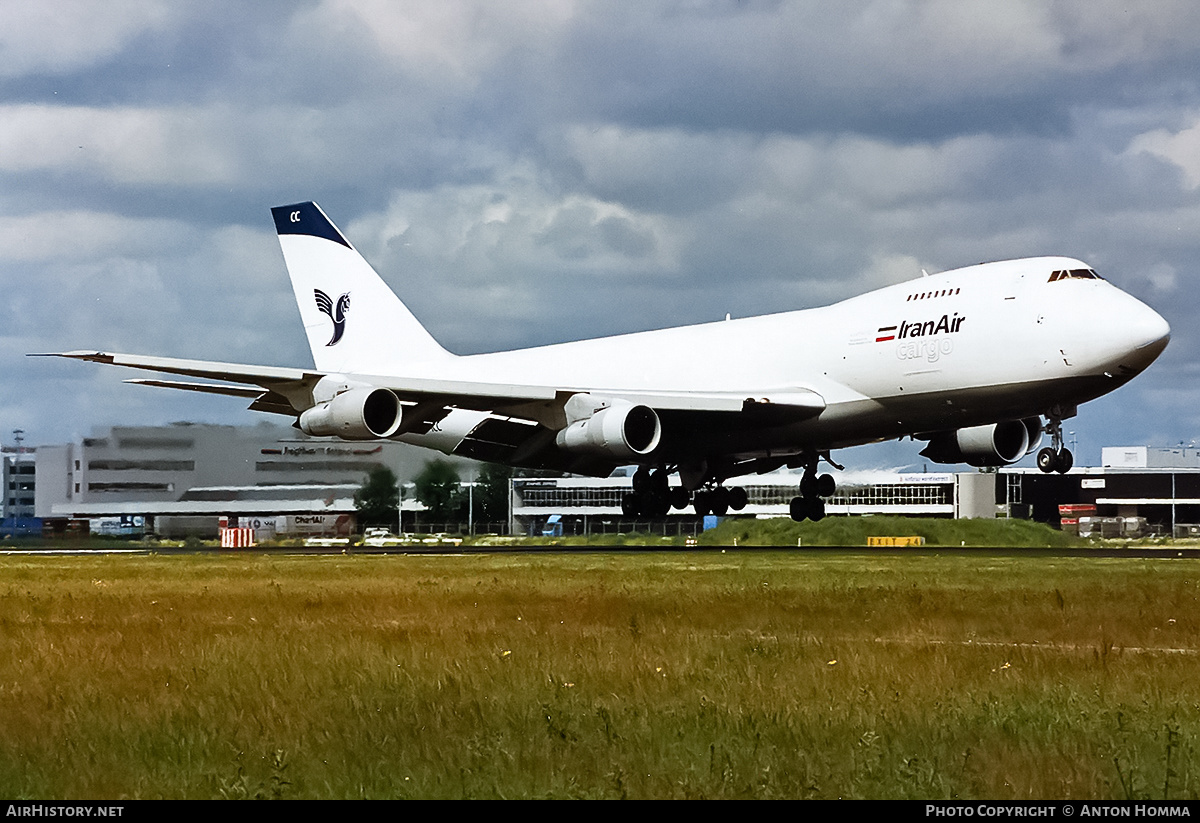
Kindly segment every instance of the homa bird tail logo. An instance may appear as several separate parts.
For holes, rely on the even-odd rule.
[[[320,289],[314,289],[314,296],[318,309],[329,317],[333,323],[333,336],[325,346],[332,346],[338,343],[344,334],[346,319],[350,304],[350,293],[343,294],[337,299],[336,306],[329,296]]]

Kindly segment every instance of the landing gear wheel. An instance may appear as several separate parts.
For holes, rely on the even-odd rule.
[[[1057,453],[1051,448],[1047,447],[1042,449],[1038,452],[1036,460],[1039,470],[1045,473],[1050,473],[1054,471],[1058,462]]]
[[[621,506],[623,516],[629,518],[635,518],[639,516],[640,512],[640,502],[637,494],[631,493],[627,493],[622,497]]]
[[[676,509],[681,510],[686,508],[690,502],[690,495],[684,487],[680,486],[670,490],[670,504]]]
[[[632,480],[632,487],[635,494],[643,494],[649,491],[653,487],[653,483],[650,469],[645,466],[640,466],[634,474]]]
[[[650,472],[648,491],[653,494],[665,496],[669,493],[669,476],[666,471],[660,469],[656,469]]]
[[[831,474],[821,474],[817,480],[817,495],[820,497],[830,497],[836,492],[836,480]]]
[[[1038,468],[1045,473],[1057,472],[1065,474],[1073,467],[1073,455],[1069,450],[1064,448],[1057,452],[1051,448],[1047,447],[1039,451],[1037,457]]]
[[[797,522],[802,522],[808,518],[809,508],[809,498],[801,497],[795,497],[790,501],[789,508],[789,512],[791,519]]]
[[[729,506],[732,511],[741,511],[748,504],[748,494],[744,487],[735,487],[729,490]]]
[[[1055,469],[1058,473],[1065,474],[1073,467],[1073,458],[1072,454],[1069,450],[1064,448],[1058,454]]]
[[[825,501],[819,498],[814,498],[809,501],[808,508],[808,518],[814,522],[820,521],[825,515]]]

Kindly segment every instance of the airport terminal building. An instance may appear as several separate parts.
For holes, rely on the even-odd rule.
[[[991,493],[994,483],[992,476],[976,473],[943,473],[907,474],[873,471],[869,472],[846,472],[839,476],[837,493],[826,501],[826,516],[885,514],[948,517],[994,517]],[[514,478],[512,482],[512,516],[514,533],[528,533],[556,514],[565,534],[579,534],[594,531],[619,530],[631,521],[622,518],[622,497],[632,491],[632,471],[623,471],[610,478]],[[789,517],[789,501],[799,494],[800,472],[783,471],[731,480],[747,491],[748,503],[736,516]],[[690,509],[668,515],[668,519],[695,519]]]

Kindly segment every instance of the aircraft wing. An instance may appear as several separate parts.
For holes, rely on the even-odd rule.
[[[825,409],[825,400],[815,391],[796,387],[750,392],[647,391],[618,388],[519,385],[417,377],[353,375],[351,379],[393,391],[401,401],[490,412],[501,410],[508,416],[522,417],[521,407],[560,403],[575,394],[590,393],[628,401],[664,411],[759,414],[801,419],[817,416]],[[313,405],[312,390],[327,373],[322,371],[83,350],[32,355],[60,357],[222,382],[218,384],[154,379],[134,379],[130,383],[255,399],[250,409],[296,415]]]
[[[32,356],[53,356],[211,380],[225,381],[232,385],[156,380],[133,380],[128,382],[202,392],[248,397],[274,393],[290,401],[290,408],[281,411],[288,414],[298,414],[313,405],[312,390],[328,372],[284,367],[275,367],[80,350],[68,352],[40,354]],[[416,402],[441,399],[447,404],[486,411],[499,406],[556,399],[555,389],[545,387],[453,381],[419,377],[397,378],[352,375],[353,379],[394,391],[400,399]],[[256,386],[264,391],[260,392],[245,386]]]

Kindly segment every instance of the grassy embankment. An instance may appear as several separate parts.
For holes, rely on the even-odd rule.
[[[786,518],[726,518],[715,528],[696,535],[699,547],[863,547],[871,536],[923,536],[929,547],[1025,547],[1058,548],[1088,545],[1084,541],[1043,524],[1020,520],[961,520],[913,517],[875,516],[871,517],[828,517],[817,523],[809,521],[798,523]],[[683,546],[687,538],[680,536],[664,537],[649,531],[623,534],[599,534],[586,537],[534,537],[500,538],[482,536],[464,541],[467,546],[507,545],[618,546]]]
[[[1200,561],[762,552],[678,554],[286,557],[242,556],[0,558],[0,796],[12,798],[227,797],[910,797],[1011,798],[1196,797],[1200,791],[1197,579]]]
[[[930,547],[1024,547],[1057,548],[1090,545],[1084,541],[1042,524],[1024,520],[957,520],[938,518],[875,516],[871,517],[828,517],[818,523],[809,522],[797,523],[787,518],[724,518],[718,527],[696,535],[699,547],[865,547],[869,536],[923,536]],[[457,545],[482,548],[534,546],[618,546],[685,547],[687,536],[663,536],[652,531],[558,537],[512,537],[447,535]],[[89,549],[116,548],[153,550],[160,547],[210,549],[218,547],[216,540],[144,541],[94,536],[90,538],[52,544],[60,547]],[[46,541],[29,539],[4,543],[9,548],[44,548],[50,546]],[[262,545],[267,548],[303,547],[304,539],[282,538]],[[411,535],[419,543],[422,535]]]

